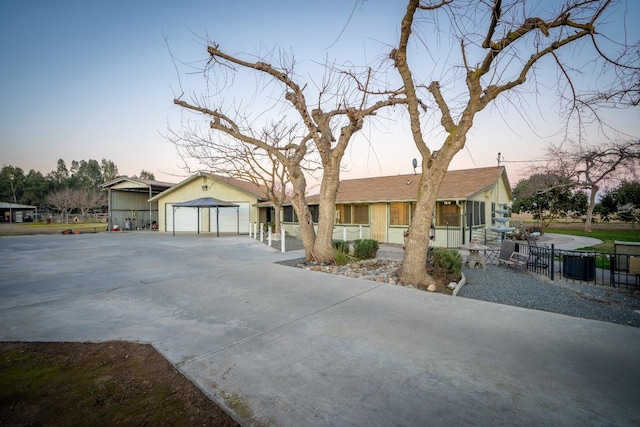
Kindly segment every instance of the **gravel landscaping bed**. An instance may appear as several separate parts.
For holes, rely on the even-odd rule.
[[[632,326],[640,328],[640,296],[638,292],[626,291],[608,287],[569,282],[564,280],[550,281],[534,274],[488,264],[486,272],[480,269],[462,269],[468,281],[459,292],[457,296],[550,312]]]

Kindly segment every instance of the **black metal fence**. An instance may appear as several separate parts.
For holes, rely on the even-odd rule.
[[[631,273],[629,269],[629,258],[633,255],[623,254],[614,254],[589,251],[557,250],[553,244],[548,247],[519,241],[518,251],[528,255],[527,270],[534,273],[546,276],[551,280],[558,279],[591,283],[597,285],[640,289],[640,275]]]

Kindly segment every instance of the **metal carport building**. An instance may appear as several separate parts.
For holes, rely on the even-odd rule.
[[[141,228],[150,229],[153,221],[158,221],[158,202],[149,200],[154,196],[176,185],[171,183],[135,178],[131,178],[124,176],[102,184],[100,187],[108,191],[108,208],[109,212],[108,221],[109,225],[107,229],[112,230],[116,224],[123,231],[128,220],[132,229]]]

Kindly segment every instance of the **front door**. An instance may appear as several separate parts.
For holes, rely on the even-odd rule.
[[[373,204],[371,207],[371,238],[378,241],[378,242],[385,243],[387,242],[388,218],[387,215],[388,210],[386,205],[388,204],[382,203],[380,204]]]

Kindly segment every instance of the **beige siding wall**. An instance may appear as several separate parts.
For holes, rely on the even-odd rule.
[[[404,244],[404,239],[403,233],[409,226],[389,226],[388,203],[372,203],[370,207],[370,226],[363,226],[363,237],[374,239],[381,243]],[[471,201],[485,202],[485,219],[487,227],[491,227],[492,211],[492,203],[510,203],[509,190],[501,178],[497,185],[488,190],[469,199]],[[435,239],[431,244],[437,247],[457,246],[462,241],[461,228],[456,228],[457,231],[447,232],[446,227],[437,227]],[[297,235],[297,224],[287,224],[282,227],[291,235]],[[343,233],[341,225],[335,225],[333,239],[342,240]],[[357,226],[348,226],[348,241],[354,240],[353,234],[357,232]],[[474,236],[484,236],[484,230],[481,226],[474,230]],[[462,206],[466,206],[466,200],[460,201]],[[468,241],[468,228],[464,239]]]
[[[172,224],[166,224],[167,218],[167,209],[173,209],[169,205],[176,203],[187,201],[203,197],[212,197],[222,201],[234,203],[243,202],[249,202],[250,206],[249,210],[250,222],[258,221],[258,208],[253,205],[258,202],[256,197],[226,184],[206,178],[198,178],[193,181],[186,184],[170,192],[165,196],[160,197],[158,200],[159,231],[171,231]],[[201,230],[209,230],[209,209],[201,209],[201,219],[200,217]],[[240,233],[244,234],[248,233],[248,224],[240,224]],[[206,184],[209,190],[203,190],[202,186]]]
[[[485,201],[486,205],[486,214],[487,222],[490,227],[491,224],[491,204],[495,203],[496,208],[498,207],[498,203],[510,203],[513,201],[509,198],[509,194],[501,179],[496,187],[495,185],[491,190],[487,191],[481,196],[475,198],[474,200]]]
[[[487,241],[493,241],[499,238],[499,233],[489,230],[492,225],[492,202],[495,206],[495,210],[499,208],[498,203],[505,203],[509,204],[513,201],[510,198],[508,190],[501,179],[499,180],[498,185],[494,186],[490,191],[484,193],[488,193],[485,198],[486,206],[487,230]],[[514,225],[510,223],[506,225]]]
[[[361,234],[363,239],[370,239],[371,234],[371,230],[370,226],[366,225],[357,225],[335,224],[333,234],[333,240],[344,240],[345,231],[346,229],[346,233],[347,241],[351,242],[355,240],[359,239]]]
[[[408,230],[409,226],[395,226],[389,228],[388,233],[388,243],[404,245],[404,231]]]
[[[293,236],[298,236],[299,234],[299,229],[298,224],[290,223],[284,224],[283,222],[282,227],[282,228],[288,235]]]

